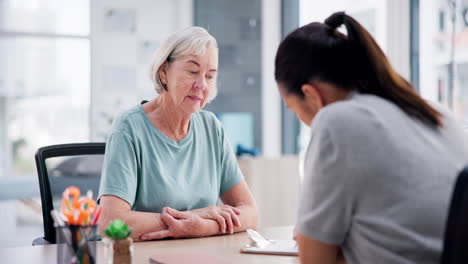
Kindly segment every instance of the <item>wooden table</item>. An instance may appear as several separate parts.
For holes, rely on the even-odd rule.
[[[241,254],[239,249],[250,242],[246,232],[242,232],[232,235],[228,235],[191,239],[180,239],[143,242],[134,243],[135,247],[134,263],[149,263],[149,257],[156,254],[202,253],[214,256],[228,261],[232,263],[279,263],[299,263],[298,258],[289,256],[278,256],[251,254]],[[48,245],[44,246],[19,247],[11,248],[0,248],[0,263],[32,263],[45,264],[56,263],[56,245]],[[291,239],[293,227],[289,226],[286,227],[276,227],[261,229],[257,230],[268,239]],[[102,249],[100,244],[98,247],[98,263],[102,263]]]

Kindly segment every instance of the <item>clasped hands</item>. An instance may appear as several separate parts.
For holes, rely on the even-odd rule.
[[[140,236],[140,240],[149,240],[160,239],[168,237],[178,238],[189,237],[199,237],[208,235],[209,226],[215,221],[219,227],[219,233],[227,233],[234,234],[234,227],[240,227],[241,225],[238,215],[240,215],[240,210],[234,207],[227,205],[223,205],[221,206],[214,206],[188,211],[181,211],[168,207],[163,208],[161,215],[161,219],[164,224],[163,228],[161,230],[144,234]]]

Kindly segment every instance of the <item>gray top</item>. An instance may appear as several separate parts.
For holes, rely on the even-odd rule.
[[[376,96],[353,93],[345,100],[327,106],[317,114],[312,126],[312,135],[305,159],[303,192],[299,211],[297,227],[299,232],[307,237],[327,243],[341,246],[348,264],[359,263],[439,263],[449,202],[457,174],[468,161],[468,141],[462,127],[451,116],[445,109],[435,106],[443,115],[443,128],[432,128],[407,115],[394,104]]]

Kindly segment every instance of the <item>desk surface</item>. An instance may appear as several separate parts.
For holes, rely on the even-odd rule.
[[[135,255],[134,263],[149,263],[149,257],[156,254],[198,253],[203,253],[223,259],[233,263],[299,263],[298,257],[248,254],[241,254],[239,249],[250,242],[246,232],[242,232],[232,235],[228,235],[191,239],[166,240],[134,243],[135,247]],[[2,263],[56,263],[56,245],[48,245],[44,246],[19,247],[11,248],[0,248],[0,259]],[[289,226],[287,227],[276,227],[259,229],[260,233],[269,239],[291,239],[293,227]],[[98,259],[102,258],[101,249],[99,246]],[[97,262],[102,264],[102,261]]]

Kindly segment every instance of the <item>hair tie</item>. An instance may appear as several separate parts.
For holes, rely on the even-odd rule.
[[[326,19],[324,23],[333,29],[335,29],[342,25],[344,23],[345,13],[346,12],[336,12],[334,13]]]

